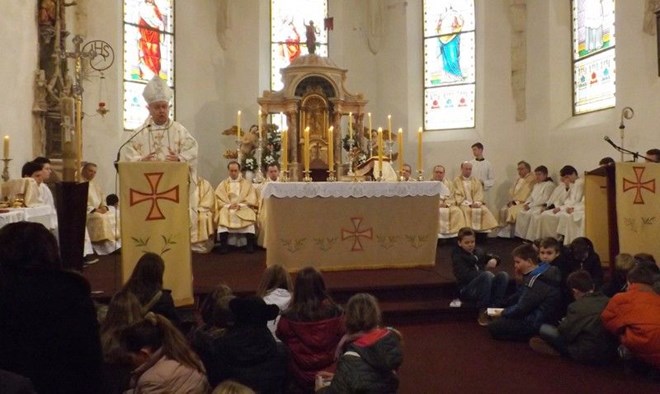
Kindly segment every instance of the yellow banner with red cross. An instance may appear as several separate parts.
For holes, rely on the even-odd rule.
[[[189,198],[188,190],[189,184],[189,172],[187,163],[153,162],[119,162],[121,231],[122,245],[122,284],[127,281],[141,256],[145,253],[150,252],[160,255],[165,263],[163,287],[171,290],[176,305],[189,305],[193,303],[190,233]]]
[[[660,186],[660,163],[616,163],[616,185],[617,217],[619,240],[619,249],[621,253],[652,253],[657,259],[660,255],[660,243],[657,236],[660,232],[660,199],[657,191]]]

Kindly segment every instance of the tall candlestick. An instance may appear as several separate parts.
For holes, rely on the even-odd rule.
[[[370,112],[368,114],[368,124],[369,128],[368,133],[368,139],[371,140],[372,121],[372,116]]]
[[[304,130],[304,169],[305,171],[309,171],[310,163],[310,154],[309,139],[309,135],[310,129],[308,125]]]
[[[423,168],[422,156],[423,142],[423,137],[422,139],[423,133],[423,128],[419,126],[418,133],[418,170],[422,170]]]
[[[403,170],[404,161],[403,140],[403,132],[402,128],[398,128],[398,151],[399,169],[399,173],[401,174]]]
[[[350,112],[349,115],[348,119],[349,135],[349,139],[353,139],[352,119],[352,112]]]
[[[240,109],[237,113],[237,140],[240,140],[241,134],[241,125],[240,127],[241,121],[241,112]]]
[[[261,124],[262,112],[260,108],[258,111],[258,131],[259,139],[261,140],[263,136],[262,135],[262,122]]]
[[[392,114],[388,115],[388,141],[392,141],[392,126],[391,119],[391,115]]]
[[[4,135],[3,155],[4,159],[9,159],[9,137],[7,134],[5,137]]]
[[[382,178],[383,170],[383,132],[382,127],[379,127],[377,133],[378,139],[377,144],[378,142],[378,154],[379,172],[378,179]]]
[[[288,165],[288,129],[283,129],[281,135],[281,167],[282,171],[287,171]]]
[[[334,127],[330,126],[328,130],[328,134],[327,139],[328,137],[328,166],[330,171],[334,171],[334,143],[333,139],[334,133]]]

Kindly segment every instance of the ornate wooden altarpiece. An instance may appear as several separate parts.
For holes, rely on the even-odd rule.
[[[342,167],[342,136],[347,134],[347,130],[341,130],[341,118],[352,113],[355,126],[355,138],[362,140],[364,111],[367,102],[361,93],[354,94],[347,91],[344,85],[348,70],[340,68],[329,58],[312,54],[299,57],[281,71],[284,85],[281,91],[264,91],[263,96],[257,100],[262,109],[263,122],[265,123],[268,115],[282,113],[286,116],[289,140],[288,156],[290,160],[287,171],[291,180],[302,180],[303,142],[303,130],[310,126],[310,169],[314,180],[326,180],[328,167],[327,152],[328,145],[327,131],[330,126],[334,126],[334,160],[340,173]]]

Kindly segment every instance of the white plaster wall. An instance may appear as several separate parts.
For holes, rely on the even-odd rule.
[[[9,155],[12,160],[9,167],[9,174],[11,178],[19,178],[22,165],[33,158],[32,145],[32,114],[34,74],[38,60],[38,43],[36,17],[36,1],[2,1],[2,15],[0,19],[0,77],[2,88],[0,95],[0,140],[7,134],[10,138],[10,150]],[[2,163],[0,163],[0,173],[2,170]]]

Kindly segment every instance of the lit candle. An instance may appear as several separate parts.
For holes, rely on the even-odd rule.
[[[353,139],[352,119],[352,113],[353,112],[349,113],[348,121],[349,131],[349,139]]]
[[[237,140],[240,140],[241,134],[241,126],[240,128],[241,120],[241,112],[240,109],[237,113]]]
[[[391,115],[392,114],[388,115],[388,141],[392,141],[392,126],[391,119]]]
[[[381,178],[383,173],[383,132],[382,127],[379,127],[377,133],[378,139],[377,144],[378,142],[378,156],[379,170],[379,174],[378,178]]]
[[[5,137],[4,135],[3,155],[4,159],[9,159],[9,137],[7,134]]]
[[[263,136],[262,135],[262,122],[261,124],[262,112],[260,108],[258,111],[258,131],[259,139],[261,140]]]
[[[418,170],[422,170],[423,168],[422,156],[423,138],[422,139],[423,132],[423,128],[419,126],[418,133]]]
[[[309,135],[310,129],[308,125],[304,130],[304,169],[305,171],[309,171],[310,163],[310,154],[309,139]]]
[[[398,151],[399,169],[399,173],[402,173],[403,169],[404,160],[403,141],[403,132],[402,128],[398,128]]]
[[[368,114],[368,124],[369,128],[368,133],[368,139],[371,140],[372,121],[372,116],[370,112]]]
[[[283,129],[281,135],[281,168],[283,171],[287,171],[288,165],[288,129]]]
[[[334,143],[333,139],[334,133],[334,127],[330,126],[328,130],[328,162],[329,170],[332,171],[334,170]]]

